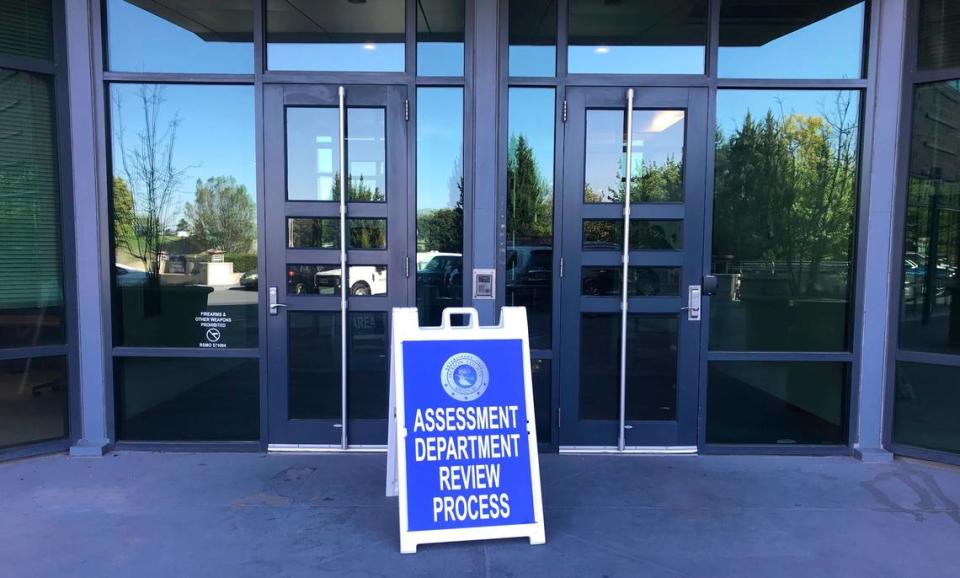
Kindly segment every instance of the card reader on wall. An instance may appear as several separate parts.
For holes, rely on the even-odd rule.
[[[473,269],[473,299],[495,299],[495,277],[496,269]]]

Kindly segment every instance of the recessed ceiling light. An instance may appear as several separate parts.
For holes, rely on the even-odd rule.
[[[594,49],[595,53],[600,54],[606,54],[610,51],[609,47],[605,46],[599,46]]]
[[[372,43],[366,43],[362,45],[363,49],[367,50],[371,50],[371,51],[376,49],[376,45]]]

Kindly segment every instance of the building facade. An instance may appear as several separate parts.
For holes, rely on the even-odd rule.
[[[390,308],[416,305],[423,324],[437,324],[444,307],[474,306],[484,323],[495,323],[500,306],[527,307],[538,434],[543,452],[838,454],[880,460],[899,454],[960,463],[960,219],[960,4],[947,0],[799,1],[416,0],[0,0],[0,458],[67,450],[76,455],[101,455],[107,448],[274,451],[371,451],[386,444]]]

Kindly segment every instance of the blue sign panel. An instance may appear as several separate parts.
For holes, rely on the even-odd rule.
[[[525,396],[522,340],[517,339],[496,340],[408,341],[403,343],[404,414],[408,531],[485,527],[535,523]]]

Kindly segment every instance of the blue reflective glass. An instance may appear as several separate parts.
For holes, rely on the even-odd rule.
[[[759,78],[860,78],[864,43],[865,3],[848,0],[833,0],[821,2],[770,0],[723,0],[721,7],[718,73],[720,77]]]
[[[182,0],[161,2],[153,1],[108,0],[106,6],[107,14],[108,68],[114,71],[143,72],[222,73],[253,73],[253,15],[252,0],[237,2],[218,1],[199,3]]]
[[[556,69],[557,13],[557,3],[553,0],[512,0],[509,4],[509,76],[554,76]]]
[[[417,5],[417,75],[422,76],[462,76],[464,72],[464,0],[418,0]]]

